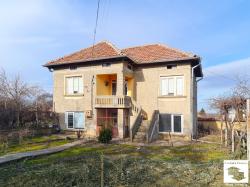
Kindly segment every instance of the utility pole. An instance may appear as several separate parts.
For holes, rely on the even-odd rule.
[[[247,117],[247,157],[249,161],[250,159],[250,99],[247,99],[247,113],[246,111]]]

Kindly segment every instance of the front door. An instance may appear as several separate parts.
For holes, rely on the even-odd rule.
[[[113,80],[112,83],[112,95],[116,95],[117,85],[117,84],[116,80]]]
[[[117,110],[113,111],[111,113],[112,129],[112,136],[115,137],[113,138],[118,137],[118,130],[117,115]]]
[[[112,131],[112,136],[113,138],[118,137],[118,121],[117,116],[118,112],[117,109],[97,109],[97,123],[96,132],[98,136],[100,131],[100,130],[106,128],[110,128]]]
[[[124,127],[125,133],[124,132],[125,138],[128,137],[129,137],[129,132],[130,134],[129,129],[129,110],[124,110],[124,121],[125,129]]]
[[[127,97],[128,93],[128,81],[126,79],[124,86],[124,95],[126,95]]]

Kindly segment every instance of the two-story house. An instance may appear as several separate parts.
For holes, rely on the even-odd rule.
[[[146,45],[128,48],[120,50],[111,43],[104,41],[88,48],[83,49],[74,53],[52,61],[44,65],[53,73],[54,89],[53,91],[54,111],[59,114],[60,127],[64,130],[68,130],[73,131],[81,129],[89,136],[97,136],[101,128],[108,127],[112,129],[113,137],[124,138],[128,137],[143,141],[147,140],[150,141],[157,138],[158,134],[165,134],[182,135],[187,137],[196,136],[197,106],[197,83],[203,76],[199,56],[177,50],[161,44]]]

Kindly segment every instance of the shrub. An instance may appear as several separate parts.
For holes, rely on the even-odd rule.
[[[98,141],[102,143],[109,143],[112,139],[112,133],[111,129],[107,128],[105,128],[101,130],[99,134]]]

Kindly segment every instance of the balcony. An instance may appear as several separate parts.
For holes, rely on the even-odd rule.
[[[131,106],[131,98],[128,96],[119,96],[109,95],[107,96],[96,96],[95,101],[95,108],[130,108]]]

